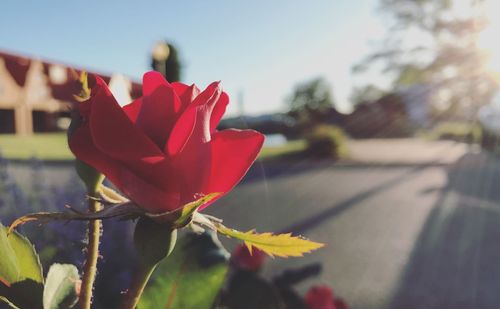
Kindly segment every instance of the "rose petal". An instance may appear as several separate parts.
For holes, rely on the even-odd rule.
[[[226,110],[226,106],[228,105],[229,101],[229,96],[224,92],[223,91],[219,99],[215,105],[211,115],[210,124],[210,132],[214,132]]]
[[[203,191],[206,193],[217,192],[221,192],[225,193],[230,191],[242,178],[256,159],[264,141],[264,137],[261,133],[251,130],[244,130],[229,129],[217,132],[212,135],[212,139],[210,143],[211,147],[211,167],[210,176],[206,187]],[[203,205],[200,210],[208,206],[209,205]]]
[[[189,143],[195,143],[206,142],[210,141],[210,120],[212,112],[221,95],[221,90],[219,82],[214,82],[207,87],[201,94],[196,97],[196,98],[191,105],[197,107],[197,117],[195,127],[191,136],[190,135]]]
[[[137,119],[136,125],[142,129],[155,143],[159,147],[163,149],[168,136],[177,118],[178,113],[181,107],[181,101],[170,84],[166,81],[160,73],[156,72],[149,72],[144,75],[143,80],[143,101],[141,109]]]
[[[137,118],[140,112],[142,104],[142,98],[139,98],[137,99],[131,103],[127,104],[128,105],[123,106],[123,110],[127,115],[132,122],[132,123],[136,123]]]
[[[151,212],[163,212],[176,209],[179,205],[179,199],[180,199],[178,187],[174,186],[168,188],[168,190],[162,189],[141,178],[135,173],[129,170],[127,166],[111,158],[99,150],[93,143],[90,129],[88,124],[84,124],[74,132],[69,141],[69,145],[72,151],[79,159],[92,166],[101,172],[125,195],[131,200]]]
[[[95,89],[95,93],[89,101],[91,105],[89,118],[90,127],[94,143],[101,151],[114,158],[126,162],[134,162],[139,160],[144,157],[157,156],[161,156],[162,152],[149,138],[136,128],[113,97],[105,83],[101,78],[97,77],[97,83],[93,90]]]
[[[167,155],[172,157],[181,152],[186,143],[188,139],[192,133],[196,122],[197,108],[193,106],[185,110],[181,115],[175,124],[171,132],[167,143],[164,151]]]
[[[179,82],[175,82],[171,84],[177,94],[181,100],[183,108],[186,109],[194,100],[200,93],[200,91],[194,84],[190,86],[187,85]]]
[[[189,142],[192,146],[191,147],[192,151],[197,152],[197,144],[210,141],[210,115],[215,104],[219,98],[220,92],[219,83],[215,82],[208,86],[191,104],[182,114],[174,126],[168,140],[164,151],[170,156],[174,156],[180,152]]]
[[[134,126],[115,100],[102,79],[98,79],[98,83],[95,87],[95,93],[88,102],[91,106],[90,110],[89,123],[94,144],[101,151],[110,157],[123,163],[132,171],[142,178],[160,188],[173,188],[177,185],[170,160],[164,156],[163,152],[140,130]],[[159,158],[153,163],[146,158]]]

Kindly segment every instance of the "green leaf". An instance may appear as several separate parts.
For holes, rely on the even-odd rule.
[[[78,79],[79,82],[81,87],[80,92],[74,96],[77,101],[81,102],[85,101],[89,99],[91,94],[91,90],[88,83],[88,76],[87,72],[83,71],[82,71]]]
[[[215,225],[218,232],[227,236],[241,240],[243,240],[250,252],[252,252],[252,247],[259,249],[271,256],[288,257],[298,257],[303,256],[304,253],[308,253],[324,246],[324,244],[315,242],[299,237],[292,236],[291,233],[281,234],[275,235],[271,233],[257,233],[253,230],[242,232],[232,229],[226,227],[221,224],[217,223]]]
[[[0,277],[2,278],[2,282],[10,284],[18,280],[20,272],[16,254],[15,253],[5,232],[5,228],[2,226],[0,226]]]
[[[54,264],[49,268],[43,293],[43,309],[53,309],[72,308],[78,300],[78,296],[77,291],[80,280],[77,268],[73,265],[69,264]]]
[[[201,235],[187,234],[180,238],[176,248],[170,256],[161,262],[147,286],[138,305],[138,309],[146,309],[167,308],[171,309],[184,308],[210,309],[223,284],[228,267],[227,262],[228,253],[222,248],[221,250],[220,244],[213,234],[206,233]]]
[[[16,254],[17,260],[19,267],[21,280],[26,279],[31,279],[36,282],[43,283],[43,276],[42,267],[38,256],[33,246],[27,238],[16,232],[7,236],[13,249]]]
[[[27,238],[16,232],[7,234],[7,228],[0,224],[0,277],[1,277],[11,284],[26,279],[31,279],[36,282],[43,283],[43,279],[42,268],[37,254],[33,246]]]
[[[32,244],[24,237],[16,232],[8,234],[6,228],[0,224],[0,296],[21,308],[42,308],[43,276],[39,258]]]

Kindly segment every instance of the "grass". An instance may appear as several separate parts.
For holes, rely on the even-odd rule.
[[[29,136],[21,136],[4,134],[0,135],[0,153],[2,157],[9,159],[25,160],[35,157],[44,160],[71,160],[75,159],[68,147],[65,133],[45,133]],[[304,140],[291,141],[281,146],[263,148],[260,154],[259,158],[265,160],[269,160],[304,151],[306,144]]]
[[[425,132],[421,135],[425,138],[432,139],[432,140],[443,139],[461,141],[465,141],[469,140],[476,141],[480,140],[481,134],[481,129],[477,123],[463,122],[441,122],[431,129]]]
[[[261,150],[259,157],[259,159],[266,160],[271,160],[300,153],[304,151],[307,146],[305,140],[294,140],[290,141],[283,145],[274,147],[266,147]]]
[[[44,160],[72,160],[74,157],[67,145],[66,134],[64,133],[42,133],[29,136],[22,136],[7,134],[0,135],[0,153],[2,157],[9,159],[19,159],[23,160],[35,157]]]

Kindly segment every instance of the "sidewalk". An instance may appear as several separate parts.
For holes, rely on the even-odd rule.
[[[441,165],[447,165],[455,162],[466,153],[471,150],[476,150],[478,147],[452,141],[432,141],[415,138],[405,138],[401,139],[382,139],[348,140],[349,158],[341,161],[339,164],[352,165],[350,164],[361,165],[422,165],[426,164]]]

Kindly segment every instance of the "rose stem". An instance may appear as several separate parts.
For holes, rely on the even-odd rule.
[[[134,279],[130,288],[126,293],[124,301],[121,309],[134,309],[137,305],[144,290],[151,276],[156,268],[157,264],[151,267],[139,267],[134,275]]]
[[[102,225],[101,220],[93,220],[88,223],[87,237],[88,241],[86,252],[86,260],[84,265],[81,289],[79,300],[79,305],[81,309],[90,309],[92,300],[93,285],[95,280],[97,268],[97,262],[99,254],[99,245]],[[91,212],[95,212],[101,209],[100,203],[95,199],[89,197],[89,209]],[[97,195],[95,191],[94,194],[88,196],[94,197]]]

